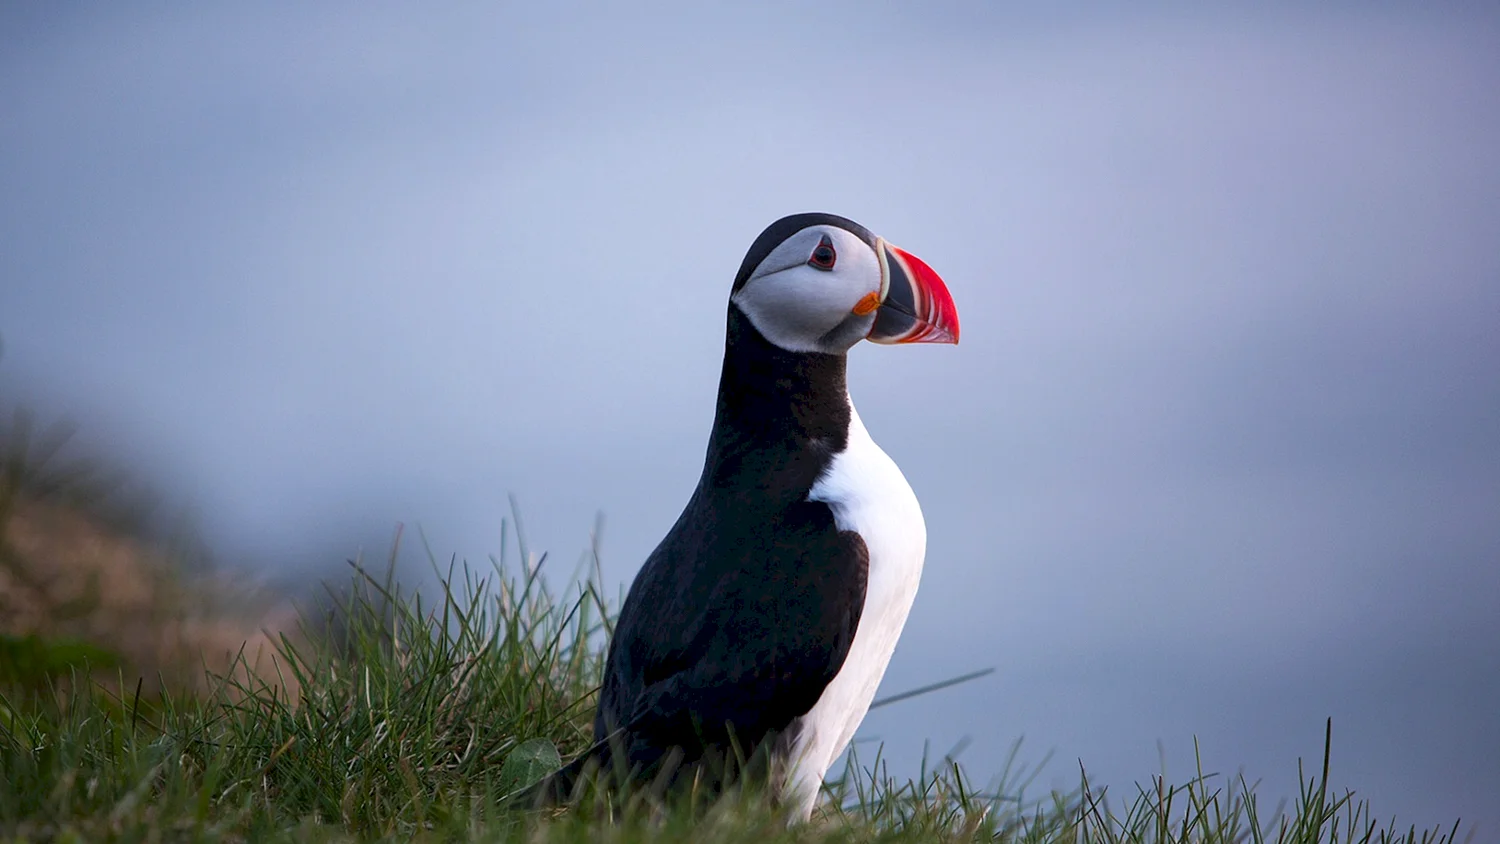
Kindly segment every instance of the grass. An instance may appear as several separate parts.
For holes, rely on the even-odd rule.
[[[1326,767],[1304,775],[1301,795],[1286,811],[1265,811],[1248,783],[1202,775],[1178,786],[1153,780],[1118,809],[1082,775],[1078,792],[1026,799],[1023,780],[1011,778],[980,788],[950,759],[907,782],[891,777],[880,762],[851,761],[810,825],[788,829],[776,814],[747,796],[669,810],[633,802],[608,819],[586,809],[542,814],[507,808],[503,796],[585,746],[609,614],[595,570],[585,567],[563,593],[553,593],[522,545],[520,562],[497,561],[482,575],[465,567],[451,568],[434,602],[402,592],[389,573],[377,577],[360,565],[330,611],[306,614],[301,634],[281,636],[273,672],[225,672],[202,694],[143,694],[144,683],[118,674],[112,684],[78,678],[0,695],[0,839],[243,841],[463,840],[496,841],[749,841],[1280,842],[1450,842],[1458,829],[1423,831],[1377,825],[1365,804],[1331,789]]]
[[[1016,765],[981,786],[947,757],[911,779],[894,778],[880,759],[851,757],[810,824],[788,829],[782,818],[750,796],[668,809],[633,800],[604,816],[591,808],[545,814],[507,807],[504,797],[589,744],[593,700],[614,605],[601,588],[596,553],[586,554],[561,593],[552,590],[515,519],[502,533],[502,555],[482,572],[451,565],[431,602],[399,589],[390,564],[377,576],[355,561],[348,585],[300,612],[300,625],[275,612],[253,630],[231,612],[245,594],[189,572],[138,529],[138,508],[119,508],[88,464],[55,462],[69,430],[35,435],[29,417],[19,413],[0,438],[0,841],[353,841],[376,840],[574,842],[717,841],[771,844],[796,841],[1205,842],[1455,842],[1460,829],[1421,830],[1377,824],[1365,803],[1333,790],[1328,777],[1329,742],[1292,805],[1264,808],[1250,783],[1203,773],[1176,786],[1157,778],[1116,802],[1081,773],[1075,792],[1028,797],[1029,779]],[[885,698],[898,706],[964,678]]]

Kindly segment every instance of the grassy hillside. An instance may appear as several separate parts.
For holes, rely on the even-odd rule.
[[[812,824],[788,830],[780,818],[750,797],[667,809],[634,802],[606,817],[591,808],[541,814],[506,808],[503,797],[585,746],[611,606],[587,557],[561,593],[552,590],[522,541],[502,542],[514,555],[481,570],[449,569],[431,598],[402,593],[388,570],[376,576],[355,562],[348,585],[300,612],[247,613],[217,579],[184,573],[179,558],[113,520],[101,504],[38,463],[35,438],[12,433],[0,497],[0,840],[351,841],[355,840],[636,841],[1124,841],[1447,842],[1455,830],[1416,831],[1376,825],[1364,804],[1326,783],[1327,757],[1304,773],[1302,795],[1282,812],[1260,804],[1246,783],[1210,776],[1173,786],[1153,779],[1129,795],[1102,795],[1083,777],[1073,794],[1028,795],[1019,780],[971,780],[948,759],[913,780],[894,780],[875,759],[854,760],[829,790]]]

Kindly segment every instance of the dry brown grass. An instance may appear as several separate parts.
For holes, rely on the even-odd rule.
[[[141,682],[146,691],[202,694],[211,686],[211,675],[225,675],[233,668],[241,680],[254,679],[283,688],[295,700],[294,680],[277,672],[274,644],[280,635],[298,638],[298,616],[290,603],[262,586],[225,575],[170,550],[88,503],[95,499],[74,495],[32,453],[23,425],[0,434],[0,445],[9,455],[0,474],[0,636],[85,643],[117,657],[116,665],[92,673],[105,684]]]

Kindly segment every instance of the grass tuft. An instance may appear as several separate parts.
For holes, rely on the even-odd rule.
[[[1364,803],[1328,783],[1329,740],[1320,772],[1304,775],[1302,792],[1289,810],[1263,813],[1250,784],[1202,774],[1177,787],[1155,778],[1118,810],[1082,773],[1076,793],[1025,797],[1035,774],[1018,769],[981,788],[948,756],[911,779],[894,778],[878,755],[868,764],[853,753],[811,824],[793,827],[752,797],[737,794],[707,805],[664,808],[633,801],[605,816],[591,807],[541,813],[508,809],[502,798],[586,746],[610,615],[592,554],[559,592],[542,575],[547,557],[532,558],[516,521],[505,524],[520,559],[495,559],[481,570],[450,561],[432,599],[402,590],[389,563],[381,572],[351,560],[350,582],[317,611],[304,611],[298,628],[277,634],[270,663],[249,671],[243,649],[227,670],[208,672],[202,685],[178,691],[117,667],[108,682],[98,682],[94,667],[75,668],[37,688],[19,689],[0,678],[0,840],[356,841],[365,840],[581,842],[716,841],[768,844],[797,841],[1086,842],[1386,842],[1448,844],[1459,829],[1423,831],[1376,825]]]

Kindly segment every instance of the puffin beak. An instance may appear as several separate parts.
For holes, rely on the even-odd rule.
[[[881,239],[877,239],[877,249],[882,271],[880,299],[874,324],[866,339],[882,344],[924,343],[944,343],[957,344],[959,339],[959,321],[954,301],[942,279],[921,259]]]

